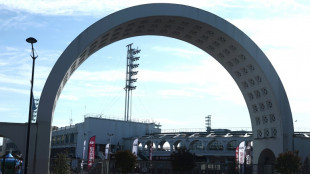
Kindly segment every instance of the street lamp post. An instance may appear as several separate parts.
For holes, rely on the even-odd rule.
[[[28,160],[29,146],[30,132],[31,122],[32,108],[32,104],[35,104],[31,101],[33,101],[33,83],[34,75],[35,59],[39,56],[35,56],[34,51],[33,44],[37,42],[36,38],[30,37],[26,39],[27,42],[31,44],[32,50],[32,55],[30,55],[33,61],[32,66],[31,86],[30,94],[29,111],[28,119],[27,136],[26,150],[25,161],[25,166],[24,173],[27,174],[28,170]]]

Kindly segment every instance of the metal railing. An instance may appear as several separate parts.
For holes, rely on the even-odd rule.
[[[163,129],[162,128],[161,133],[173,133],[190,132],[207,132],[205,128],[181,128],[177,129]],[[227,127],[229,128],[225,128],[225,130],[228,129],[228,130],[233,131],[248,131],[248,132],[252,131],[252,128],[250,127]],[[210,130],[216,130],[214,131],[220,130],[224,130],[223,128],[214,128]]]
[[[236,174],[240,173],[249,174],[278,174],[274,166],[275,165],[262,164],[258,164],[239,166],[232,162],[224,163],[219,163],[205,162],[196,162],[196,164],[192,171],[187,174]],[[96,159],[91,167],[88,167],[86,158],[81,166],[82,159],[68,159],[68,163],[71,169],[69,174],[120,174],[115,167],[115,160],[108,160]],[[162,160],[160,161],[137,161],[135,169],[129,174],[136,174],[140,173],[149,174],[175,174],[178,172],[173,171],[170,160]],[[310,166],[302,166],[302,170],[299,174],[310,174]],[[51,158],[51,168],[50,170],[51,174],[55,174],[52,169],[55,167],[55,159]]]
[[[106,119],[117,120],[124,121],[124,118],[119,116],[111,115],[98,114],[94,113],[88,113],[90,114],[86,114],[85,113],[84,118],[101,118]],[[131,118],[132,119],[127,121],[131,122],[144,123],[153,123],[159,125],[160,125],[160,123],[155,121],[156,120],[151,119]]]

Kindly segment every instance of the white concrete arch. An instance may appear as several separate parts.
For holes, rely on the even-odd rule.
[[[38,112],[38,137],[36,149],[36,173],[47,173],[49,162],[51,132],[51,124],[54,110],[61,91],[72,74],[88,57],[101,48],[112,43],[125,38],[144,35],[155,35],[171,37],[187,42],[200,48],[213,57],[228,71],[239,87],[245,99],[250,115],[254,138],[254,161],[256,161],[261,151],[266,148],[272,149],[275,154],[292,149],[293,122],[289,104],[284,88],[275,70],[265,55],[252,40],[236,27],[223,19],[215,15],[200,9],[187,6],[172,4],[146,4],[125,9],[112,14],[100,20],[92,25],[84,31],[75,39],[70,44],[58,59],[51,72],[47,80],[41,95]]]
[[[8,138],[14,142],[14,143],[22,154],[26,154],[26,150],[25,145],[27,134],[27,124],[21,123],[0,123],[0,137],[3,137]],[[32,135],[34,135],[33,133]],[[34,145],[33,143],[32,145]]]

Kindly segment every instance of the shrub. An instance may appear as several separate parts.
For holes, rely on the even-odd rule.
[[[282,174],[292,174],[299,173],[301,172],[301,168],[302,164],[301,163],[301,159],[298,155],[298,151],[292,152],[293,151],[289,151],[287,152],[281,153],[276,160],[276,162],[275,169]]]

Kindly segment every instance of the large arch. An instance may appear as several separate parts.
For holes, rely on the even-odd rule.
[[[225,20],[215,15],[200,9],[182,5],[170,4],[146,4],[125,9],[112,14],[100,20],[89,27],[73,40],[59,58],[51,71],[42,92],[38,110],[38,131],[36,149],[35,153],[33,157],[36,163],[35,173],[47,173],[49,163],[51,132],[51,125],[55,106],[63,88],[74,71],[91,55],[105,46],[122,39],[130,37],[145,35],[155,35],[171,37],[187,42],[198,47],[216,59],[229,73],[239,87],[244,97],[248,108],[252,126],[254,141],[254,162],[258,160],[259,155],[263,149],[268,148],[272,150],[275,154],[292,149],[293,124],[291,112],[288,100],[283,85],[275,70],[268,59],[258,46],[245,34],[236,27]],[[28,162],[32,164],[33,160]]]

